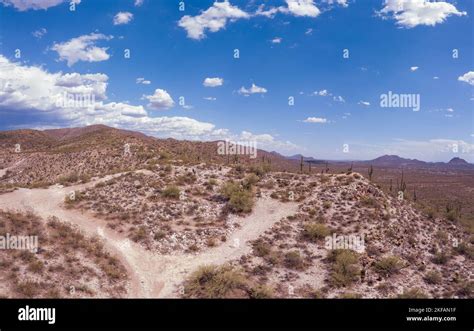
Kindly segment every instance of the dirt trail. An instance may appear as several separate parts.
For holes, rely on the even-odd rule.
[[[63,208],[63,202],[66,195],[73,191],[89,187],[100,181],[104,181],[121,174],[115,174],[90,183],[69,187],[53,186],[47,189],[19,189],[10,193],[0,195],[0,209],[8,210],[15,209],[25,211],[32,211],[45,219],[51,216],[56,216],[61,220],[75,224],[86,234],[92,236],[97,235],[103,238],[105,248],[119,259],[127,269],[130,279],[130,284],[127,296],[137,298],[157,298],[178,297],[181,291],[178,287],[189,273],[204,264],[221,264],[238,258],[252,250],[249,241],[255,240],[274,224],[284,217],[294,214],[297,210],[297,203],[282,203],[268,197],[263,197],[258,199],[252,213],[239,219],[241,226],[233,232],[226,242],[218,246],[193,254],[164,255],[150,252],[122,235],[106,227],[106,223],[88,214],[75,210],[70,210]]]

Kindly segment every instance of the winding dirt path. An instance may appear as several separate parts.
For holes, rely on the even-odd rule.
[[[246,217],[231,216],[239,219],[241,226],[233,232],[226,242],[218,246],[193,254],[164,255],[151,252],[120,234],[108,228],[106,222],[94,217],[89,214],[63,208],[63,203],[66,195],[73,191],[83,189],[94,185],[98,182],[107,180],[121,174],[116,174],[85,184],[69,187],[53,186],[47,189],[19,189],[10,193],[0,195],[0,209],[9,210],[31,211],[45,219],[51,216],[55,216],[61,220],[77,225],[86,234],[92,236],[96,235],[102,238],[106,249],[120,260],[127,269],[130,279],[128,296],[134,298],[167,298],[180,296],[180,285],[187,276],[201,265],[210,264],[221,264],[238,258],[252,250],[249,242],[256,239],[277,222],[283,218],[294,214],[297,210],[297,203],[282,203],[268,197],[258,199],[252,213]]]

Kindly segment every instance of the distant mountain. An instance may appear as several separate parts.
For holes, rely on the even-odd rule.
[[[364,164],[370,164],[375,166],[386,167],[395,167],[418,168],[436,168],[449,169],[451,168],[474,169],[474,164],[469,163],[463,159],[456,157],[452,159],[447,163],[443,162],[428,162],[422,161],[415,159],[402,158],[397,155],[384,155],[373,160],[358,162]]]
[[[294,155],[285,157],[290,160],[301,160],[301,157],[303,157],[303,160],[306,161],[318,161],[315,158],[311,157],[306,157],[301,154],[296,154]]]
[[[469,165],[469,163],[463,159],[462,159],[458,157],[455,157],[451,159],[448,163],[448,164],[453,165]]]

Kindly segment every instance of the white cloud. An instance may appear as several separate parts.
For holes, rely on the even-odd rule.
[[[251,84],[253,85],[249,88],[241,87],[238,92],[240,94],[246,95],[247,96],[251,94],[262,94],[267,93],[267,89],[262,87],[260,87],[254,84]]]
[[[364,101],[359,101],[359,103],[357,104],[365,106],[370,106],[370,102]]]
[[[35,38],[40,39],[47,33],[47,30],[45,28],[41,28],[41,29],[34,31],[32,34]]]
[[[214,77],[216,78],[205,78],[203,85],[206,87],[218,87],[223,85],[224,81],[222,78]]]
[[[283,38],[277,37],[273,39],[270,41],[274,44],[278,44],[281,43],[282,39]]]
[[[149,102],[148,107],[155,110],[168,109],[173,107],[175,103],[174,102],[174,101],[170,95],[166,90],[160,89],[156,89],[153,95],[143,96],[143,98],[147,99]]]
[[[92,62],[96,62],[108,60],[110,56],[107,52],[108,48],[95,46],[95,43],[100,40],[109,40],[113,37],[95,33],[91,33],[91,34],[78,37],[63,43],[55,44],[50,48],[59,54],[59,59],[67,61],[68,66],[71,66],[80,61]]]
[[[312,95],[317,96],[325,96],[332,95],[327,91],[329,90],[324,89],[322,90],[313,92]]]
[[[113,23],[115,25],[121,25],[128,24],[133,18],[133,14],[129,12],[119,12],[114,16]]]
[[[412,72],[417,70],[420,68],[417,66],[413,66],[411,67],[410,68],[410,69]]]
[[[318,9],[314,3],[314,0],[286,0],[286,2],[288,6],[288,11],[295,16],[301,16],[316,17],[320,14],[320,10]]]
[[[202,99],[206,100],[211,101],[215,101],[218,100],[214,97],[205,97]]]
[[[81,0],[23,0],[0,0],[0,4],[1,3],[6,6],[12,6],[20,11],[26,11],[31,9],[34,10],[45,10],[52,7],[59,5],[66,2],[70,3],[79,4],[81,3]]]
[[[139,7],[143,5],[144,0],[135,0],[134,5],[137,7]]]
[[[433,78],[434,80],[438,80],[440,78],[438,76],[434,76]]]
[[[144,79],[146,78],[137,78],[136,81],[137,84],[150,85],[151,83],[151,81],[147,80]]]
[[[312,28],[308,28],[305,33],[307,35],[311,35],[313,31],[313,29]]]
[[[474,71],[469,71],[463,75],[458,77],[458,80],[469,84],[474,86]]]
[[[265,8],[265,4],[261,4],[255,13],[256,16],[264,16],[268,18],[273,18],[276,14],[280,12],[283,12],[287,9],[284,7],[271,7],[271,8],[267,10],[263,9]]]
[[[426,0],[385,0],[384,6],[381,11],[377,12],[384,18],[391,17],[396,20],[398,25],[408,28],[412,28],[421,25],[433,26],[440,23],[444,22],[449,16],[453,15],[460,16],[467,15],[467,13],[458,11],[454,5],[444,1],[439,1],[433,2]]]
[[[216,32],[224,28],[229,21],[234,21],[241,19],[250,18],[249,14],[243,11],[236,6],[231,5],[229,1],[227,0],[221,2],[214,2],[213,6],[210,7],[196,16],[192,16],[186,15],[181,18],[178,25],[186,30],[189,38],[198,40],[204,38],[206,30],[212,32]]]
[[[314,117],[308,117],[307,119],[303,120],[303,122],[308,123],[316,123],[323,124],[328,123],[327,119],[326,118]]]
[[[349,0],[327,0],[325,1],[329,4],[337,4],[342,6],[343,7],[348,7],[348,3],[346,2]]]
[[[337,102],[345,103],[345,101],[343,97],[341,96],[335,96],[334,95],[333,100]]]
[[[447,108],[446,111],[450,112],[454,112],[454,109],[452,108]]]

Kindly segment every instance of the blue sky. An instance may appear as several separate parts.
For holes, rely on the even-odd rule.
[[[179,10],[179,1],[125,0],[74,0],[75,11],[71,11],[71,2],[62,0],[0,0],[0,129],[65,127],[100,123],[123,128],[138,130],[154,136],[206,140],[229,139],[241,141],[256,140],[259,148],[290,154],[301,153],[319,158],[336,159],[370,159],[386,153],[432,161],[445,161],[457,155],[474,163],[474,53],[473,1],[381,0],[283,0],[279,1],[235,0],[224,1],[186,0],[184,11]],[[420,109],[380,106],[381,95],[389,93],[419,95]],[[69,95],[93,95],[95,105],[58,106],[56,101],[65,91]],[[124,50],[130,50],[130,58],[124,58]],[[239,49],[239,59],[234,58],[234,49]],[[294,105],[289,105],[289,97],[294,97]]]

